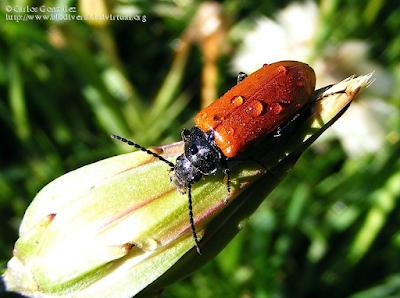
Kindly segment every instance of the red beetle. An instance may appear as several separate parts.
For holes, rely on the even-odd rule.
[[[156,157],[171,167],[170,181],[174,183],[180,193],[188,193],[190,226],[197,251],[200,255],[200,250],[193,219],[191,188],[192,184],[200,180],[203,176],[214,175],[221,169],[227,178],[227,185],[228,199],[230,191],[228,159],[235,157],[260,138],[269,134],[296,115],[297,111],[307,103],[315,89],[315,74],[312,68],[306,64],[294,61],[283,61],[270,64],[264,64],[262,68],[248,76],[242,73],[238,77],[238,84],[227,92],[219,99],[198,113],[194,120],[196,125],[191,130],[183,129],[181,134],[184,142],[184,153],[178,157],[175,165],[161,156],[135,143],[115,135],[110,137],[124,142]]]
[[[266,64],[260,69],[243,80],[226,93],[219,99],[198,113],[195,119],[195,125],[205,132],[212,132],[216,143],[226,157],[235,157],[255,140],[271,132],[288,120],[301,107],[305,105],[313,92],[315,87],[315,74],[312,68],[302,62],[288,61],[282,61],[270,65]]]

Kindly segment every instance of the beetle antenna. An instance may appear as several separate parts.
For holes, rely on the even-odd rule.
[[[119,136],[115,135],[111,135],[111,138],[125,143],[147,153],[148,154],[153,156],[166,163],[167,164],[173,169],[175,168],[175,165],[171,162],[167,160],[161,156],[139,145],[131,141]]]
[[[193,216],[192,203],[191,189],[191,185],[190,182],[187,189],[188,193],[188,202],[189,216],[190,226],[196,249],[198,254],[201,255],[201,253],[198,240],[197,235],[195,228]]]

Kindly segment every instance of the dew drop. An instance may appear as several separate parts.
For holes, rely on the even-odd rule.
[[[261,115],[264,111],[264,107],[262,103],[260,101],[256,100],[255,100],[246,108],[246,112],[253,117],[257,117]]]
[[[273,113],[278,114],[282,112],[283,110],[283,108],[281,104],[277,103],[273,103],[270,108],[270,109]]]
[[[148,251],[155,251],[159,245],[158,241],[150,237],[144,237],[140,239],[140,240],[137,244],[137,246],[143,250]]]
[[[231,99],[231,103],[236,107],[241,106],[244,102],[245,101],[244,97],[240,96],[237,96]]]
[[[286,68],[284,66],[280,65],[279,67],[278,65],[277,71],[280,73],[284,73],[285,75],[286,71]]]
[[[241,229],[247,224],[248,220],[243,220],[239,222],[238,227],[239,231]]]

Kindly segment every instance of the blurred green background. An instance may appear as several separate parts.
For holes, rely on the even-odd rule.
[[[159,1],[38,1],[1,1],[0,14],[0,121],[2,138],[0,168],[0,261],[5,264],[11,256],[20,221],[27,206],[41,188],[62,174],[92,162],[131,150],[129,146],[111,140],[108,135],[115,133],[131,139],[144,146],[163,144],[179,140],[181,128],[192,126],[195,113],[234,85],[238,71],[252,72],[266,63],[282,60],[302,60],[315,68],[318,87],[338,82],[352,74],[363,75],[375,70],[375,82],[360,95],[343,117],[315,144],[305,153],[288,177],[265,201],[239,234],[218,257],[192,276],[167,288],[161,297],[389,297],[400,296],[400,215],[399,211],[400,187],[400,87],[400,5],[392,1],[372,0],[300,2],[274,0],[262,2],[247,1],[202,2],[194,0]],[[15,20],[24,17],[23,9],[27,7],[76,7],[76,11],[56,13],[48,11],[35,14],[53,19]],[[70,20],[71,16],[110,16],[129,16],[133,20]]]

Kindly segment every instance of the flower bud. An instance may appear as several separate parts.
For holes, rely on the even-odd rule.
[[[316,91],[306,109],[297,115],[287,124],[249,150],[250,160],[231,161],[231,193],[228,204],[224,203],[227,191],[222,174],[207,177],[194,185],[192,191],[194,221],[203,255],[198,255],[195,250],[188,217],[187,197],[178,193],[168,179],[169,166],[145,152],[136,152],[110,158],[88,165],[64,175],[50,183],[40,191],[26,211],[20,230],[20,237],[15,244],[14,257],[10,260],[4,279],[8,291],[15,291],[28,296],[53,297],[68,295],[75,297],[131,297],[140,292],[158,290],[189,274],[209,261],[237,234],[243,223],[289,171],[303,151],[328,127],[339,118],[356,94],[370,83],[370,76],[347,80],[331,87]],[[183,151],[182,142],[158,147],[153,150],[168,160],[174,161]]]

